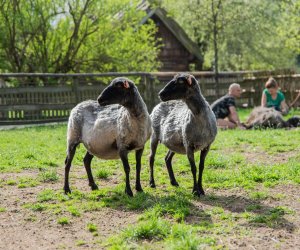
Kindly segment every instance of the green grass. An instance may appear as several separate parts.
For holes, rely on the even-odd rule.
[[[57,125],[4,131],[0,131],[0,174],[19,173],[17,178],[0,178],[0,193],[2,188],[23,188],[38,187],[35,200],[25,202],[24,209],[29,210],[31,215],[26,217],[28,221],[34,221],[41,214],[51,218],[61,225],[67,225],[83,219],[98,211],[109,208],[113,210],[129,211],[137,215],[137,222],[127,225],[104,243],[106,249],[198,249],[207,248],[220,249],[224,248],[218,239],[233,236],[242,237],[251,235],[251,227],[282,228],[288,222],[286,218],[296,216],[294,211],[289,207],[265,205],[282,202],[289,198],[284,192],[273,194],[272,189],[280,186],[291,185],[300,186],[300,130],[253,130],[247,131],[237,130],[219,131],[207,157],[203,178],[203,185],[207,195],[199,199],[192,195],[192,179],[189,163],[184,155],[175,155],[173,159],[173,169],[180,187],[171,187],[164,160],[167,150],[160,144],[158,148],[155,164],[155,177],[157,188],[152,190],[148,185],[149,174],[148,169],[149,141],[146,145],[142,161],[143,166],[141,176],[144,193],[135,193],[133,198],[124,195],[124,171],[120,160],[101,160],[94,158],[92,162],[93,173],[100,190],[85,191],[78,188],[78,180],[87,176],[72,176],[74,168],[82,167],[85,150],[82,145],[77,150],[71,171],[71,183],[72,194],[68,195],[63,194],[61,173],[63,173],[66,145],[66,125]],[[95,221],[86,223],[86,228],[81,229],[91,232],[96,242],[101,235],[98,225]],[[131,183],[134,191],[135,171],[134,153],[129,156],[131,168]],[[73,244],[78,246],[89,244],[88,239],[82,238]],[[248,115],[250,110],[239,110],[243,121]],[[23,172],[33,174],[28,177],[21,176]],[[195,153],[195,159],[199,163],[199,153]],[[0,213],[10,209],[1,207]],[[106,185],[113,179],[114,185]],[[234,191],[240,195],[229,195]],[[227,195],[219,194],[226,191]],[[240,209],[234,208],[242,205]]]
[[[105,169],[97,169],[97,171],[95,173],[95,177],[97,177],[99,179],[107,179],[111,174],[111,172]]]
[[[58,219],[57,222],[58,224],[63,225],[68,225],[70,222],[69,218],[65,217],[62,217]]]
[[[45,183],[46,182],[57,182],[59,178],[59,177],[55,169],[50,169],[48,170],[44,170],[39,173],[39,177],[40,181]]]
[[[87,244],[87,242],[83,240],[79,240],[77,241],[76,242],[76,246],[83,246]]]
[[[45,189],[39,193],[37,197],[37,200],[40,202],[44,202],[51,201],[55,199],[55,194],[53,190],[49,189]]]
[[[82,216],[81,215],[81,214],[79,210],[76,206],[70,205],[70,206],[65,209],[73,216],[78,217]]]
[[[87,226],[88,231],[92,233],[94,232],[98,232],[96,231],[98,230],[96,225],[92,223],[88,223]]]

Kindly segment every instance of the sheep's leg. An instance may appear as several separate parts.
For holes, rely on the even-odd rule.
[[[175,153],[169,150],[165,158],[165,162],[167,167],[168,172],[171,184],[171,185],[175,186],[179,186],[179,185],[176,180],[174,174],[172,167],[172,159],[175,154]]]
[[[143,152],[144,148],[138,150],[137,149],[135,153],[136,159],[136,191],[141,192],[143,192],[143,190],[141,186],[140,180],[141,164],[141,159]]]
[[[127,150],[123,150],[119,153],[122,161],[126,177],[126,182],[125,193],[129,196],[133,196],[133,193],[130,186],[130,179],[129,181],[130,175],[130,166],[128,162],[128,154]]]
[[[72,161],[76,151],[76,148],[78,144],[74,144],[69,146],[68,145],[67,156],[65,160],[65,173],[64,190],[65,194],[71,193],[71,191],[69,185],[69,174],[71,166]]]
[[[205,195],[205,193],[202,186],[202,176],[204,168],[205,159],[209,151],[209,147],[206,148],[201,151],[200,157],[199,172],[198,181],[198,185],[200,192],[200,194]]]
[[[151,137],[150,147],[151,149],[149,158],[150,174],[150,187],[154,188],[156,187],[154,177],[154,163],[156,151],[158,144],[158,140],[155,138]]]
[[[187,151],[187,156],[190,164],[193,177],[193,191],[192,191],[194,195],[198,196],[202,195],[201,194],[199,187],[197,183],[196,177],[197,171],[195,162],[194,158],[194,154],[193,149],[189,148]]]
[[[98,187],[95,182],[93,178],[92,172],[91,169],[91,162],[94,156],[88,152],[87,152],[83,160],[85,169],[86,169],[87,175],[88,175],[89,185],[90,186],[92,190],[98,190]]]

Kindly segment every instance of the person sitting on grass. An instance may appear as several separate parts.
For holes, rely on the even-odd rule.
[[[217,125],[219,128],[228,129],[232,129],[237,127],[241,129],[245,129],[245,128],[241,123],[237,112],[236,109],[235,99],[240,97],[241,95],[241,90],[240,85],[236,83],[232,83],[229,87],[228,94],[216,100],[211,106],[212,109],[216,117],[217,121]]]
[[[282,115],[286,115],[287,114],[289,110],[287,104],[286,105],[284,94],[279,90],[279,86],[275,79],[271,77],[270,77],[266,83],[265,85],[265,89],[263,91],[261,99],[261,106],[264,107],[274,108],[276,110],[282,113]]]

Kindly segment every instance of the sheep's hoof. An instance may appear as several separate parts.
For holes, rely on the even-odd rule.
[[[128,196],[133,197],[133,193],[131,189],[129,189],[125,188],[125,192]]]
[[[199,191],[201,195],[205,195],[205,193],[202,187],[203,186],[199,186]]]
[[[143,191],[142,187],[136,187],[136,191],[139,192],[143,192]]]
[[[152,188],[156,188],[156,185],[154,181],[150,181],[150,187]]]
[[[69,187],[64,187],[64,192],[66,195],[71,194],[71,191]]]
[[[90,184],[91,190],[98,190],[99,189],[97,185],[95,184]]]
[[[193,189],[193,195],[198,197],[202,197],[200,196],[205,195],[203,189],[202,191],[199,189]]]
[[[174,186],[178,187],[179,185],[177,181],[176,180],[172,180],[171,183],[172,186]]]

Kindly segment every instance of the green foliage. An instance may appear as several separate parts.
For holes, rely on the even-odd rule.
[[[299,28],[300,18],[299,12],[300,14],[300,2],[299,0],[296,0],[292,1],[281,1],[280,6],[281,8],[283,21],[282,22],[283,24],[278,30],[279,35],[285,43],[285,44],[289,49],[293,51],[299,55],[300,53],[300,32]],[[298,61],[298,66],[300,63],[298,59]]]
[[[216,58],[217,59],[220,70],[245,70],[270,69],[296,67],[296,56],[295,52],[299,54],[299,45],[300,41],[299,30],[299,1],[248,1],[244,0],[240,1],[210,0],[201,1],[195,0],[178,2],[173,0],[165,0],[162,4],[171,14],[184,28],[193,40],[200,46],[204,59],[204,69],[210,69],[214,66]],[[216,48],[218,51],[218,59],[216,57]],[[181,15],[183,9],[186,15]]]
[[[141,26],[140,22],[146,13],[136,8],[139,1],[123,0],[86,0],[82,1],[74,0],[54,0],[37,0],[33,1],[12,1],[2,1],[0,8],[0,53],[3,71],[18,72],[48,72],[63,73],[72,72],[141,71],[155,71],[159,65],[156,61],[158,49],[154,34],[156,30],[155,25],[150,22]]]

